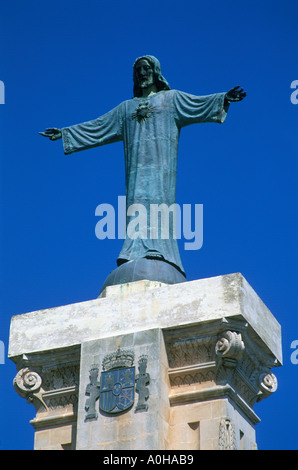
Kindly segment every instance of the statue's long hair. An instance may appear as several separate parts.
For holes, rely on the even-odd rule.
[[[153,69],[154,78],[156,87],[158,91],[167,90],[171,89],[169,84],[166,79],[162,76],[160,63],[156,57],[150,55],[146,55],[136,59],[133,66],[133,80],[134,84],[133,91],[134,97],[142,97],[142,89],[139,87],[136,74],[136,65],[140,60],[144,59],[149,62]]]

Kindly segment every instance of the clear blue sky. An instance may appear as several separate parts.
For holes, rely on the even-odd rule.
[[[298,449],[297,422],[298,365],[291,364],[291,342],[298,339],[297,308],[297,144],[298,106],[291,103],[291,81],[298,80],[297,45],[298,2],[294,0],[235,1],[155,0],[148,2],[127,1],[65,0],[46,2],[12,0],[1,5],[0,32],[0,79],[5,83],[5,105],[0,105],[1,201],[1,297],[0,340],[4,342],[7,355],[10,319],[12,315],[96,298],[107,275],[115,267],[122,240],[98,240],[95,235],[95,208],[101,203],[117,204],[117,195],[124,195],[124,162],[121,142],[64,157],[61,141],[51,143],[37,134],[46,127],[61,127],[96,118],[132,95],[132,65],[135,58],[145,54],[155,55],[161,62],[163,74],[173,88],[199,95],[225,91],[236,85],[244,86],[248,96],[243,102],[232,105],[224,125],[208,124],[191,126],[182,130],[179,151],[177,203],[204,204],[204,245],[199,251],[185,251],[181,240],[180,249],[183,264],[189,280],[237,272],[241,272],[282,325],[284,366],[274,371],[280,384],[276,393],[256,406],[255,410],[262,421],[256,428],[259,449]],[[13,391],[12,380],[16,373],[15,365],[6,358],[0,369],[0,449],[33,449],[33,429],[29,422],[35,415],[35,409]]]

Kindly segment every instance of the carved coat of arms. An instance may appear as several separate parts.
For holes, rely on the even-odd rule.
[[[135,367],[130,367],[128,368],[116,369],[103,372],[102,371],[100,385],[100,399],[99,408],[103,411],[109,413],[116,413],[124,411],[131,407],[134,403]]]
[[[97,419],[98,415],[96,411],[96,402],[99,398],[99,407],[100,411],[111,415],[127,411],[133,406],[135,397],[135,382],[137,382],[136,389],[139,397],[135,412],[142,411],[147,411],[148,407],[146,401],[148,400],[149,392],[147,386],[150,382],[150,375],[146,373],[147,361],[147,356],[141,356],[139,360],[139,374],[135,375],[134,358],[134,352],[130,350],[123,350],[119,349],[114,353],[106,355],[102,363],[102,371],[100,381],[97,381],[99,370],[94,364],[90,371],[90,382],[87,386],[86,393],[89,397],[86,401],[85,409],[87,412],[86,421],[90,420]]]

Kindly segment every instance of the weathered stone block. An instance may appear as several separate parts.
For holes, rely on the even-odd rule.
[[[16,363],[18,371],[14,384],[16,391],[36,408],[36,416],[31,422],[36,430],[35,448],[42,449],[160,450],[237,449],[255,449],[255,425],[260,421],[253,409],[256,402],[270,396],[277,389],[277,380],[271,369],[282,364],[280,325],[240,273],[172,285],[144,281],[109,287],[95,300],[14,316],[11,322],[9,357]],[[150,374],[150,383],[144,379],[141,386],[138,378],[128,374],[125,395],[129,406],[113,415],[100,399],[111,400],[105,392],[113,390],[111,397],[116,401],[125,388],[121,373],[111,389],[103,387],[102,377],[112,380],[115,370],[130,368],[120,364],[121,354],[117,356],[118,351],[132,351],[131,366],[137,374]],[[114,359],[120,367],[110,367]]]

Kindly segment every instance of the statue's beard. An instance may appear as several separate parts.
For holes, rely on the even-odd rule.
[[[153,85],[154,83],[154,82],[153,78],[149,77],[144,77],[144,78],[139,80],[139,84],[140,88],[148,88],[148,87]]]

